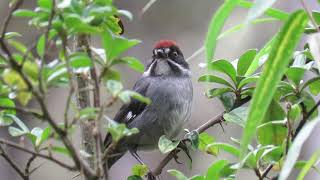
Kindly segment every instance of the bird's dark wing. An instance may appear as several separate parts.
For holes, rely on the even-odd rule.
[[[119,123],[123,123],[127,124],[134,120],[134,119],[144,111],[147,105],[148,104],[146,104],[135,99],[131,99],[131,100],[128,104],[124,104],[117,113],[114,118],[115,121]],[[133,88],[132,90],[144,96],[145,96],[150,83],[147,79],[147,77],[141,77],[136,83]],[[107,145],[109,144],[111,140],[111,136],[108,134],[105,140],[105,143],[103,144]]]

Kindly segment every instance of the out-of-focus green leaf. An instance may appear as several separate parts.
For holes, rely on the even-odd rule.
[[[143,178],[139,176],[135,175],[131,175],[133,176],[130,176],[126,179],[129,180],[143,180]]]
[[[79,119],[83,120],[94,119],[96,118],[98,110],[98,108],[88,107],[85,108],[80,110],[79,113]]]
[[[13,12],[14,17],[15,16],[20,17],[34,17],[38,14],[35,12],[30,10],[24,9],[19,9]]]
[[[228,161],[226,160],[219,160],[215,162],[209,167],[209,168],[207,172],[206,179],[207,180],[219,180],[221,176],[221,174],[220,174],[223,168],[227,165],[228,165]]]
[[[207,148],[217,148],[219,151],[222,150],[231,154],[235,156],[235,157],[239,157],[240,153],[240,152],[239,148],[229,144],[223,143],[213,143],[208,145],[207,144]]]
[[[310,159],[307,162],[303,167],[297,178],[297,180],[303,180],[304,178],[310,170],[312,167],[320,157],[320,152],[319,150],[315,152],[314,152]]]
[[[12,99],[6,98],[1,98],[0,96],[0,106],[7,107],[13,107],[14,109],[15,105],[14,101],[10,100]],[[0,112],[3,112],[5,114],[11,114],[15,115],[16,113],[17,112],[13,109],[8,109],[2,108],[5,109]]]
[[[133,166],[131,172],[132,170],[132,174],[138,176],[142,177],[146,175],[147,174],[149,170],[147,166],[145,165],[137,164]]]
[[[16,137],[24,135],[28,133],[29,132],[26,132],[18,128],[10,126],[8,129],[9,134],[14,137]]]
[[[217,76],[211,75],[207,74],[209,75],[203,75],[197,80],[200,82],[209,82],[221,84],[225,85],[231,88],[233,88],[233,86],[227,81],[222,78],[221,78]]]
[[[262,15],[262,14],[276,2],[276,0],[267,0],[269,1],[261,0],[255,0],[254,4],[250,9],[248,13],[247,20],[247,21],[251,21]]]
[[[180,141],[176,141],[174,142],[169,139],[164,136],[166,135],[164,135],[160,137],[158,143],[158,147],[160,151],[164,154],[171,152],[173,150],[179,145]]]
[[[20,33],[16,32],[6,32],[5,35],[4,39],[5,38],[6,39],[10,39],[16,37],[22,37],[22,35]]]
[[[213,71],[217,71],[225,74],[230,77],[233,82],[236,83],[237,83],[236,76],[236,71],[232,64],[229,61],[221,59],[219,60],[212,61],[208,63],[208,69]]]
[[[113,80],[109,80],[109,82],[108,80],[106,86],[108,90],[112,95],[113,96],[118,96],[118,94],[122,91],[123,87],[123,84],[122,86],[121,82]]]
[[[223,27],[225,22],[232,12],[233,10],[236,6],[238,2],[238,0],[226,0],[215,13],[212,18],[209,25],[208,31],[206,37],[205,43],[206,57],[206,61],[208,65],[212,60],[213,60],[215,52],[217,40],[220,33]]]
[[[300,10],[293,13],[289,18],[281,30],[273,46],[266,64],[259,80],[251,103],[248,117],[244,131],[241,145],[242,155],[242,159],[246,153],[248,144],[250,143],[252,139],[255,134],[257,126],[258,126],[265,115],[274,95],[277,87],[277,85],[280,81],[284,73],[292,55],[294,50],[298,43],[300,39],[308,20],[307,14],[303,11]]]
[[[203,151],[209,154],[217,156],[216,155],[218,154],[219,150],[219,149],[213,146],[208,146],[208,145],[213,143],[215,142],[215,138],[214,137],[209,135],[208,133],[204,132],[199,135],[199,147],[198,145],[199,150]]]
[[[288,112],[288,115],[289,119],[294,121],[299,119],[301,115],[301,109],[299,105],[297,104],[293,104],[295,105],[292,105]]]
[[[280,10],[272,8],[269,8],[264,11],[265,15],[278,19],[283,21],[287,20],[287,19],[289,16],[289,14]],[[246,8],[250,8],[254,6],[254,3],[246,0],[240,0],[238,3],[239,6]]]
[[[304,143],[308,138],[312,132],[313,130],[320,121],[320,117],[317,117],[303,126],[303,127],[298,134],[294,140],[289,150],[284,163],[281,171],[279,175],[279,180],[283,180],[287,179],[291,172],[300,154],[302,147]]]
[[[318,80],[313,82],[309,84],[309,89],[312,94],[316,96],[320,93],[320,79]]]
[[[121,77],[121,75],[118,71],[108,68],[104,73],[103,75],[103,79],[105,82],[109,80],[111,80],[120,81]]]
[[[126,136],[130,136],[138,133],[140,131],[136,128],[128,129],[125,124],[120,124],[112,120],[109,120],[107,128],[108,132],[109,133],[111,134],[113,141],[117,142],[121,139]]]
[[[244,127],[246,122],[246,119],[248,115],[248,107],[240,107],[235,109],[230,112],[224,114],[223,117],[227,122],[235,123],[236,124],[242,127]]]
[[[64,147],[56,146],[52,146],[51,149],[54,153],[55,152],[68,156],[70,156],[70,153],[68,149]]]
[[[41,35],[37,43],[37,47],[36,45],[38,55],[41,57],[45,56],[44,55],[45,47],[45,35]]]
[[[173,176],[174,176],[178,179],[176,180],[188,180],[188,178],[181,172],[177,170],[172,169],[167,171],[167,172]]]
[[[120,99],[125,103],[126,103],[130,102],[131,98],[135,99],[146,104],[150,104],[151,103],[151,99],[143,96],[140,94],[134,91],[126,90],[124,91],[122,91],[119,95]]]
[[[251,50],[247,50],[243,55],[241,55],[237,64],[237,72],[239,76],[244,76],[252,62],[257,54],[257,50],[255,49],[249,49]]]

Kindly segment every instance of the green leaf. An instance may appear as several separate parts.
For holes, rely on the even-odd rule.
[[[41,57],[45,56],[44,55],[45,49],[45,35],[43,35],[45,34],[41,35],[37,43],[37,47],[36,45],[38,55]]]
[[[139,176],[135,175],[131,175],[133,176],[130,176],[126,179],[129,180],[143,180],[143,178]]]
[[[300,104],[295,104],[293,105],[292,105],[288,112],[288,116],[290,120],[295,121],[299,119],[301,115],[301,109],[299,105]]]
[[[283,180],[287,179],[291,172],[299,156],[304,143],[308,138],[312,132],[313,130],[320,121],[320,117],[318,115],[318,117],[312,120],[303,126],[303,127],[294,140],[289,150],[284,163],[281,171],[279,176],[279,180]]]
[[[237,71],[239,76],[244,76],[252,62],[253,62],[254,59],[257,54],[257,50],[255,49],[251,49],[247,51],[242,55],[241,55],[237,64]]]
[[[14,137],[16,137],[24,135],[28,133],[29,132],[26,132],[18,128],[10,126],[8,129],[10,135]]]
[[[94,119],[96,118],[98,112],[98,108],[88,107],[85,108],[80,110],[79,113],[79,119],[83,120]]]
[[[109,80],[109,82],[108,80],[106,86],[108,90],[112,95],[113,96],[115,97],[119,95],[118,94],[122,91],[123,87],[123,84],[122,86],[121,82],[113,80]]]
[[[320,152],[319,150],[315,152],[314,152],[310,159],[307,162],[303,167],[297,178],[297,180],[303,180],[304,178],[310,170],[320,157]]]
[[[246,125],[244,131],[242,139],[241,147],[242,153],[242,159],[246,153],[248,144],[250,143],[256,131],[257,126],[259,125],[263,117],[264,117],[275,93],[277,86],[285,72],[286,68],[289,63],[294,50],[298,43],[300,39],[304,29],[308,21],[308,17],[304,11],[299,10],[293,13],[289,18],[281,30],[278,37],[275,41],[266,64],[264,68],[260,78],[257,84],[250,107],[249,113]]]
[[[140,41],[138,40],[131,40],[123,38],[124,37],[114,35],[109,32],[105,32],[102,36],[103,37],[102,42],[104,50],[105,49],[107,57],[107,61],[112,61],[113,59],[118,57],[124,52],[130,48],[140,43]]]
[[[0,113],[0,127],[9,126],[13,123],[13,120],[11,118],[7,117],[5,113],[2,111]]]
[[[216,97],[228,92],[232,92],[233,90],[229,88],[215,88],[210,90],[209,89],[206,93],[206,95],[209,99],[210,98]]]
[[[33,17],[37,16],[37,13],[33,11],[25,9],[19,9],[13,12],[13,16],[22,17]]]
[[[19,101],[22,105],[26,105],[29,101],[31,99],[32,95],[31,93],[26,91],[27,90],[27,86],[26,84],[20,75],[15,71],[8,69],[7,69],[3,72],[2,76],[4,80],[6,83],[7,84],[14,87],[17,87],[18,91],[19,90],[21,91],[17,93],[17,97]]]
[[[1,98],[0,96],[0,106],[5,107],[13,107],[14,109],[15,105],[14,101],[10,100],[12,99],[6,98]],[[5,109],[0,112],[3,112],[5,114],[11,114],[15,115],[16,113],[16,111],[14,110],[10,110],[3,108],[0,109]]]
[[[232,12],[233,10],[236,6],[238,2],[238,0],[226,0],[219,8],[215,13],[210,22],[208,30],[206,37],[205,43],[206,57],[206,61],[208,65],[212,60],[213,60],[215,52],[217,41],[219,34],[223,27],[225,22]]]
[[[209,168],[207,172],[206,179],[207,180],[219,180],[221,176],[221,174],[220,174],[223,169],[227,164],[228,166],[228,161],[226,160],[219,160],[215,162],[209,167]]]
[[[244,76],[247,76],[245,77],[252,75],[263,63],[260,62],[264,62],[268,57],[272,47],[274,43],[278,36],[278,34],[277,34],[271,38],[265,45],[257,54],[251,63],[252,64],[248,67],[247,71]]]
[[[121,74],[119,72],[109,68],[104,72],[103,77],[103,79],[106,83],[109,79],[110,80],[120,81],[121,78]]]
[[[188,178],[181,172],[177,170],[171,169],[167,171],[170,175],[174,176],[178,179],[176,180],[188,180]]]
[[[54,153],[55,152],[68,156],[72,156],[71,155],[68,149],[64,147],[56,146],[52,146],[51,149]]]
[[[242,127],[245,127],[246,119],[248,115],[248,107],[240,107],[235,109],[230,112],[224,114],[223,117],[223,118],[228,122],[234,123]]]
[[[214,137],[209,135],[208,133],[204,132],[199,135],[199,147],[198,145],[199,150],[203,151],[209,154],[217,156],[216,155],[218,154],[219,150],[219,149],[213,146],[208,146],[208,145],[213,143],[215,142],[215,138]]]
[[[249,13],[248,11],[247,21],[251,21],[257,18],[263,14],[264,14],[265,11],[273,5],[276,1],[277,0],[267,0],[269,1],[261,0],[255,0],[255,1],[254,5],[250,8]]]
[[[131,172],[132,170],[132,174],[138,176],[142,177],[146,175],[147,174],[149,170],[147,166],[143,164],[144,165],[138,164],[137,164],[133,166]]]
[[[235,156],[235,157],[239,157],[240,153],[240,152],[239,148],[229,144],[223,143],[214,143],[207,145],[207,148],[217,148],[220,152],[221,148],[222,150],[231,154]]]
[[[311,93],[315,96],[317,96],[320,92],[320,79],[316,80],[318,81],[313,81],[313,82],[309,84],[309,89]]]
[[[265,15],[278,19],[283,21],[287,20],[287,19],[289,16],[289,14],[280,10],[272,8],[268,8],[265,12],[264,10]],[[250,8],[254,6],[254,3],[246,0],[240,0],[238,4],[240,6],[246,8]]]
[[[234,93],[232,92],[227,92],[225,93],[224,93],[220,95],[219,94],[219,99],[222,103],[224,107],[227,112],[231,110],[234,106],[235,100]]]
[[[286,75],[289,80],[290,80],[297,86],[299,85],[304,75],[305,71],[305,69],[300,67],[291,67],[287,69]]]
[[[19,127],[22,131],[27,132],[29,132],[30,131],[28,127],[16,116],[11,114],[7,114],[7,116],[11,118]]]
[[[159,139],[158,143],[158,147],[160,151],[164,154],[165,154],[172,151],[173,150],[179,145],[180,141],[176,141],[174,142],[166,138],[165,135],[162,135]]]
[[[37,2],[39,7],[46,9],[51,9],[52,7],[52,1],[48,0],[38,0]]]
[[[22,37],[22,35],[20,33],[16,32],[6,32],[5,35],[5,39],[10,39],[16,37]]]
[[[124,57],[119,60],[115,60],[117,61],[126,63],[129,67],[137,71],[138,72],[142,72],[140,73],[144,72],[144,65],[140,62],[141,61],[133,57]]]
[[[130,102],[131,98],[135,99],[148,105],[151,103],[151,99],[143,96],[140,94],[134,91],[126,90],[127,91],[122,91],[119,95],[120,99],[125,103],[126,103]]]
[[[199,133],[195,130],[194,130],[190,132],[185,135],[185,139],[186,138],[191,141],[191,146],[195,151],[199,146],[200,141],[199,143],[200,140],[199,137]]]
[[[259,80],[260,76],[249,76],[251,77],[247,77],[241,80],[238,86],[239,89],[247,85],[247,84],[254,83],[255,83]]]
[[[92,62],[90,58],[87,54],[83,53],[76,53],[72,54],[69,58],[70,64],[71,67],[76,69],[77,68],[81,68],[92,67]]]
[[[209,82],[221,84],[225,85],[231,88],[233,88],[233,86],[227,81],[222,78],[212,75],[203,75],[197,80],[200,82]]]
[[[217,60],[209,62],[208,65],[208,69],[213,71],[217,71],[225,74],[230,77],[233,82],[236,83],[237,83],[236,76],[236,71],[232,64],[229,61],[221,59],[222,60]]]
[[[136,128],[128,129],[125,124],[120,124],[112,120],[109,120],[108,123],[107,127],[108,133],[110,133],[112,137],[112,139],[116,142],[117,142],[121,139],[126,136],[130,136],[138,133],[140,131]]]

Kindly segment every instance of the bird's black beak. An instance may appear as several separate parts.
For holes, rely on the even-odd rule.
[[[162,48],[158,48],[160,49],[155,49],[155,52],[154,53],[157,58],[162,59],[169,57],[168,56],[164,49]]]

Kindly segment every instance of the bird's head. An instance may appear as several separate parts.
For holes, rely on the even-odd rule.
[[[187,62],[186,62],[182,53],[176,42],[169,40],[162,40],[158,42],[157,42],[155,46],[154,45],[152,60],[148,66],[147,65],[146,70],[144,74],[146,76],[189,76],[190,74],[189,66]]]

